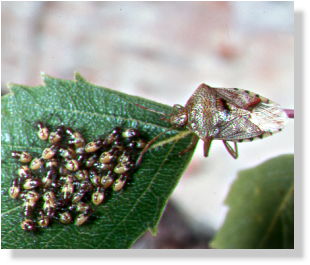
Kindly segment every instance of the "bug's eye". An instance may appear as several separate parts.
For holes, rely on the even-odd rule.
[[[181,105],[177,104],[175,104],[174,106],[173,104],[173,109],[175,113],[183,112],[185,108]]]
[[[177,104],[173,106],[173,113],[170,118],[170,123],[176,127],[182,127],[186,125],[187,123],[187,114],[186,109],[182,106]]]
[[[172,115],[170,118],[170,123],[175,126],[178,127],[182,127],[186,125],[187,123],[187,114],[185,113],[178,113],[180,114]]]

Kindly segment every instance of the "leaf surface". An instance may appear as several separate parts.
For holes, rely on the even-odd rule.
[[[283,155],[270,160],[254,168],[246,170],[240,172],[238,178],[233,184],[229,193],[226,199],[226,204],[230,207],[227,216],[223,225],[217,233],[211,245],[215,248],[236,249],[285,249],[294,248],[294,159],[293,155]]]
[[[18,164],[11,156],[11,152],[24,150],[40,155],[47,144],[37,138],[36,131],[32,124],[37,121],[42,121],[53,127],[62,124],[73,128],[81,132],[85,138],[89,141],[112,130],[116,126],[138,128],[144,137],[149,140],[171,127],[168,123],[161,120],[159,115],[137,107],[136,103],[168,114],[172,111],[171,107],[147,100],[90,84],[77,74],[74,81],[62,80],[43,75],[44,85],[35,87],[10,84],[11,93],[2,97],[2,191],[2,248],[129,248],[139,236],[149,229],[155,232],[157,224],[164,209],[168,199],[192,156],[192,151],[180,156],[179,153],[189,145],[193,136],[190,132],[182,130],[173,130],[166,133],[156,142],[146,154],[140,167],[134,174],[131,182],[120,193],[112,192],[105,203],[99,206],[96,211],[93,220],[80,227],[72,225],[62,225],[55,223],[41,232],[33,233],[24,232],[20,227],[22,206],[20,200],[13,200],[8,195],[8,189],[12,180],[16,175]]]

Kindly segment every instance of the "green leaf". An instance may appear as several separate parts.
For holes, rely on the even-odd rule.
[[[215,248],[246,249],[285,249],[294,248],[294,159],[293,155],[283,155],[270,160],[254,168],[246,170],[240,172],[238,178],[233,184],[226,200],[226,203],[229,207],[229,211],[223,225],[217,233],[211,245]]]
[[[25,150],[40,154],[47,144],[38,140],[33,124],[36,121],[42,121],[53,127],[61,123],[80,131],[88,141],[109,132],[117,126],[138,128],[148,141],[171,126],[161,119],[159,115],[135,106],[136,102],[146,107],[166,113],[171,113],[171,107],[147,100],[90,84],[77,74],[74,81],[62,80],[43,75],[45,85],[34,87],[11,84],[10,88],[12,92],[2,98],[2,244],[2,248],[128,248],[148,229],[156,233],[156,227],[162,214],[168,199],[191,158],[193,152],[189,152],[181,156],[178,154],[189,145],[193,136],[189,131],[181,130],[174,130],[164,133],[145,155],[142,164],[134,174],[132,181],[120,192],[112,192],[106,202],[99,206],[92,221],[82,226],[53,224],[41,232],[33,233],[25,232],[20,228],[22,207],[20,200],[13,200],[8,195],[8,189],[12,180],[16,175],[17,163],[11,156],[12,150]]]

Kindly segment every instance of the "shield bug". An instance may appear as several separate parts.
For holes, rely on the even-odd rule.
[[[202,83],[189,99],[184,107],[180,105],[174,105],[172,113],[168,115],[145,107],[137,104],[136,105],[144,109],[163,115],[162,119],[166,120],[171,124],[173,128],[185,128],[197,135],[193,139],[192,144],[181,153],[183,153],[190,150],[195,147],[200,138],[204,143],[204,157],[208,156],[212,140],[222,140],[226,149],[232,157],[236,159],[238,157],[237,142],[249,141],[271,135],[283,129],[288,118],[286,112],[276,103],[264,97],[249,91],[236,88],[214,88]],[[140,164],[145,153],[154,142],[159,138],[160,134],[152,139],[143,149],[136,163]],[[230,146],[229,142],[234,142],[234,147]]]

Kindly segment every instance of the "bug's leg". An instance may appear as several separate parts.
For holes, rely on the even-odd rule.
[[[227,141],[223,140],[223,143],[226,149],[233,158],[236,159],[238,158],[238,153],[237,142],[234,142],[234,149],[231,147]]]
[[[142,159],[144,155],[155,141],[161,136],[169,131],[173,130],[171,129],[173,128],[169,129],[160,133],[148,142],[143,149],[140,154],[136,162],[136,166],[139,166],[141,164],[142,160]]]
[[[207,137],[204,141],[204,157],[207,157],[209,152],[211,143],[213,139],[212,137]]]
[[[179,155],[183,155],[188,152],[194,149],[195,148],[197,143],[199,139],[199,136],[198,138],[195,134],[192,138],[192,140],[190,144],[185,149],[179,153]]]

